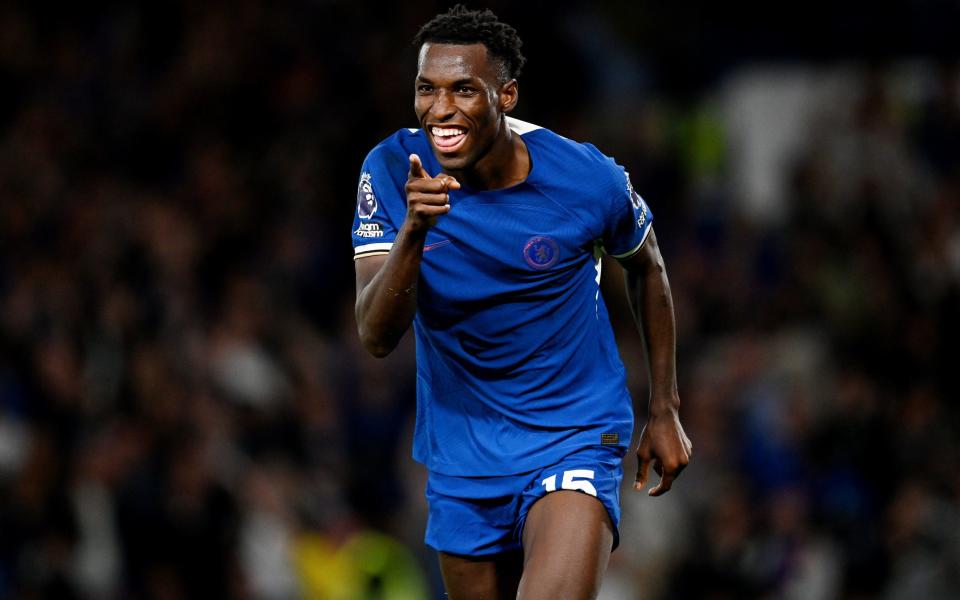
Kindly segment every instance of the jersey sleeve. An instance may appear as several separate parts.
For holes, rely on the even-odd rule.
[[[611,203],[606,219],[602,243],[606,253],[618,259],[628,258],[637,252],[642,246],[651,230],[653,215],[645,201],[634,189],[626,172],[620,169],[619,184],[611,193]]]
[[[388,167],[391,162],[389,152],[379,147],[371,152],[363,163],[357,189],[357,199],[352,234],[354,250],[354,259],[381,254],[389,253],[405,213],[406,199],[402,184],[391,173]]]

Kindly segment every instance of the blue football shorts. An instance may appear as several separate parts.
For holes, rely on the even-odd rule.
[[[620,499],[620,486],[623,476],[622,459],[626,452],[626,446],[596,446],[583,447],[553,465],[523,474],[488,477],[468,477],[429,473],[426,492],[429,509],[425,540],[426,544],[439,551],[466,556],[483,556],[522,549],[522,534],[526,516],[535,502],[552,491],[573,490],[594,496],[605,506],[613,525],[614,549],[619,545]]]

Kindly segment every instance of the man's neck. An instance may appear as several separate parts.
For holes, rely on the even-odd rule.
[[[504,117],[501,134],[497,136],[489,151],[470,169],[450,174],[471,188],[483,190],[493,190],[507,188],[523,182],[527,177],[531,169],[531,163],[528,150],[520,135],[512,132]]]

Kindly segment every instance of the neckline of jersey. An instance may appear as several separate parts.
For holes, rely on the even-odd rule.
[[[522,134],[515,132],[514,133],[519,136],[527,151],[530,164],[530,169],[525,178],[521,181],[509,186],[503,188],[489,189],[478,189],[470,187],[462,183],[459,192],[465,192],[472,195],[511,192],[518,189],[527,184],[532,184],[532,181],[538,171],[537,165],[540,163],[535,158],[531,143],[526,139],[528,135],[537,130],[533,130]],[[431,159],[439,165],[431,150]]]

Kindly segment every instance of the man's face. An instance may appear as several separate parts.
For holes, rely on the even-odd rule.
[[[500,86],[498,63],[489,57],[486,47],[481,44],[462,45],[426,43],[421,48],[418,64],[418,74],[415,85],[415,109],[419,123],[424,130],[444,171],[458,171],[471,168],[489,150],[502,126],[501,114],[512,109],[516,99],[516,83],[512,82]]]

